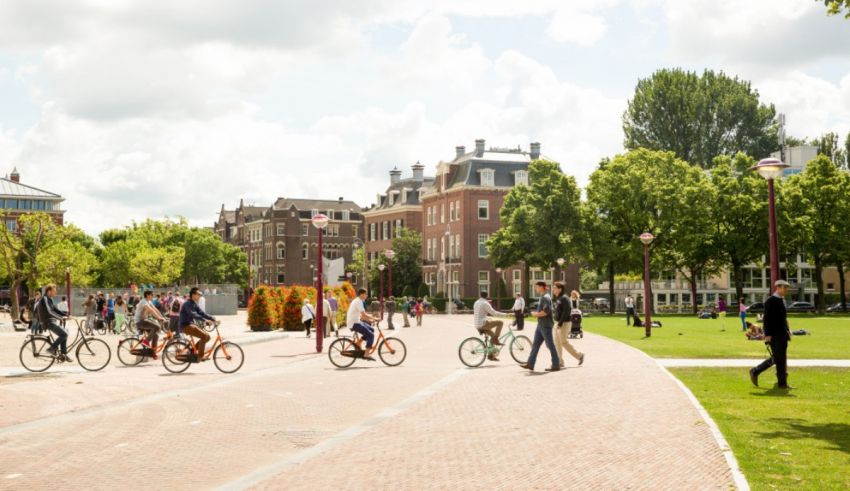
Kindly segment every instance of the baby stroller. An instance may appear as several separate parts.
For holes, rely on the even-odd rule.
[[[583,338],[583,333],[581,325],[582,321],[582,315],[581,310],[573,309],[570,316],[571,326],[570,332],[568,337],[571,339],[579,338]]]

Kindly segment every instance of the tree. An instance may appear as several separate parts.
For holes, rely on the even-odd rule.
[[[829,15],[836,15],[844,13],[845,19],[850,19],[850,0],[824,0],[824,4],[827,6],[827,10]]]
[[[850,204],[847,199],[850,194],[850,175],[840,170],[823,154],[809,162],[801,174],[791,176],[781,187],[779,209],[783,216],[782,223],[787,225],[780,235],[786,244],[784,248],[796,251],[804,251],[808,261],[814,264],[817,289],[817,308],[821,313],[825,307],[823,276],[823,267],[833,261],[833,255],[837,244],[847,240],[848,230],[846,219],[850,214]]]
[[[663,69],[655,72],[650,78],[640,80],[623,116],[624,146],[629,150],[640,148],[671,151],[684,161],[707,168],[716,156],[725,155],[731,156],[741,151],[751,155],[767,155],[778,147],[777,128],[774,106],[760,103],[758,91],[752,89],[749,82],[729,77],[722,72],[704,71],[702,75],[678,69]]]
[[[834,164],[840,168],[847,168],[847,155],[844,148],[840,145],[840,138],[838,134],[833,132],[827,132],[820,137],[812,141],[812,144],[818,147],[818,154],[822,154],[828,157]]]
[[[170,284],[180,278],[183,266],[185,251],[177,246],[167,246],[165,247],[145,247],[134,254],[128,268],[132,278],[141,283],[149,283],[157,285]]]
[[[743,270],[744,265],[758,261],[766,253],[768,241],[767,182],[755,172],[747,170],[756,162],[751,158],[739,152],[733,159],[725,156],[716,158],[712,170],[710,178],[715,194],[715,199],[712,214],[711,236],[722,264],[730,267],[736,291],[736,298],[742,298],[744,285]]]
[[[540,159],[531,162],[528,169],[529,185],[518,185],[509,192],[500,211],[501,227],[489,240],[487,244],[491,259],[496,267],[506,268],[521,261],[525,264],[527,279],[529,267],[551,268],[561,256],[570,264],[578,262],[581,258],[585,238],[583,234],[580,204],[580,192],[574,178],[563,173],[558,163]],[[560,268],[555,275],[559,276]]]
[[[422,243],[421,235],[413,229],[403,228],[400,233],[392,242],[392,246],[395,256],[392,262],[393,276],[392,294],[396,296],[400,295],[406,288],[411,290],[417,287],[421,281],[422,273],[421,253]]]
[[[79,243],[66,239],[51,243],[38,253],[37,260],[40,266],[39,274],[37,280],[37,285],[44,285],[49,283],[64,284],[66,276],[66,269],[70,268],[72,276],[72,285],[77,286],[90,286],[94,284],[97,278],[97,257]]]

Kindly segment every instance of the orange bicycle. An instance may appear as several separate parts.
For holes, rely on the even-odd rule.
[[[216,368],[223,373],[233,373],[240,369],[244,361],[243,349],[233,342],[223,341],[219,329],[220,322],[216,320],[213,324],[216,335],[209,350],[204,353],[197,354],[197,344],[189,338],[176,337],[164,345],[162,360],[164,366],[170,373],[181,373],[188,369],[190,363],[197,363],[202,357],[207,358],[212,357]]]
[[[118,343],[117,352],[119,360],[126,366],[136,366],[146,359],[162,352],[166,344],[174,338],[175,334],[171,331],[167,330],[165,337],[158,345],[156,349],[153,349],[143,343],[143,337],[139,335],[135,335],[124,339]],[[160,322],[161,326],[166,323]]]
[[[328,353],[331,363],[339,368],[348,368],[359,358],[364,358],[363,339],[358,333],[354,332],[352,337],[343,336],[338,338],[330,345]],[[398,366],[406,359],[406,345],[399,339],[394,337],[385,337],[378,324],[375,324],[376,334],[377,352],[382,362],[389,366]]]

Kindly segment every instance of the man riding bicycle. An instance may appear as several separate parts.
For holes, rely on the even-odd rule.
[[[358,297],[351,301],[347,314],[346,321],[348,327],[353,331],[359,333],[366,342],[366,349],[363,355],[365,359],[374,361],[371,355],[374,353],[375,347],[373,346],[375,337],[374,330],[371,326],[371,322],[379,322],[379,319],[370,315],[366,312],[365,303],[367,294],[366,290],[361,288],[358,292]]]
[[[67,342],[68,334],[66,330],[60,325],[59,321],[64,321],[67,317],[64,313],[59,311],[54,304],[52,300],[56,293],[56,287],[52,284],[48,284],[44,290],[44,294],[35,306],[35,313],[41,327],[49,330],[57,336],[47,351],[59,360],[68,362],[73,361],[67,354]],[[61,348],[61,354],[56,354],[57,347]]]
[[[193,362],[206,361],[210,358],[205,356],[205,345],[212,338],[204,330],[194,325],[194,320],[204,320],[207,325],[217,320],[205,312],[198,306],[198,301],[201,297],[201,292],[199,288],[194,287],[190,290],[189,299],[184,302],[180,310],[179,323],[182,332],[190,336],[199,338],[197,349]]]
[[[480,334],[485,334],[489,336],[492,345],[497,346],[501,346],[499,339],[504,323],[500,320],[488,320],[487,316],[500,317],[508,317],[508,314],[503,314],[495,311],[487,299],[487,292],[482,291],[479,299],[475,302],[473,307],[474,319],[474,326]],[[495,353],[489,353],[488,358],[493,361],[499,361]]]
[[[142,344],[151,349],[152,353],[151,357],[155,360],[159,358],[156,354],[156,349],[158,342],[158,335],[159,325],[149,320],[150,316],[164,323],[164,319],[157,308],[152,304],[153,292],[148,290],[144,292],[143,298],[136,306],[134,316],[135,324],[140,333],[147,335],[143,340]]]

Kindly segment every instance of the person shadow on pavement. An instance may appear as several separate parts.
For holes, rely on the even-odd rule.
[[[778,424],[785,425],[786,429],[770,432],[759,433],[758,436],[765,439],[783,438],[790,439],[817,439],[832,445],[832,450],[837,450],[850,455],[850,424],[838,423],[812,424],[800,419],[792,418],[769,418],[768,421]]]

